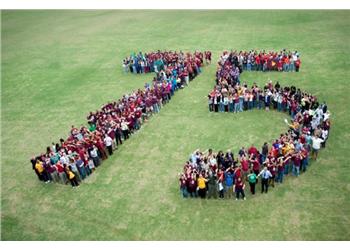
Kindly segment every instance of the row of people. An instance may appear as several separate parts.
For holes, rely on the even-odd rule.
[[[272,108],[281,112],[288,112],[293,119],[298,109],[304,110],[306,109],[313,108],[318,105],[318,103],[313,96],[308,93],[302,93],[300,89],[292,86],[281,87],[278,80],[274,86],[271,81],[269,81],[261,88],[254,82],[250,88],[245,81],[242,84],[238,83],[233,86],[227,84],[215,85],[212,91],[208,95],[208,107],[210,112],[231,112],[238,113],[247,110],[251,110],[255,108],[268,110]]]
[[[128,57],[124,58],[122,63],[123,69],[125,73],[130,72],[135,74],[139,74],[151,72],[158,72],[162,70],[166,70],[168,65],[180,67],[185,67],[190,75],[194,71],[200,71],[200,67],[204,62],[207,64],[211,63],[211,52],[209,51],[200,52],[196,50],[192,56],[190,53],[185,53],[181,51],[162,51],[158,50],[157,52],[143,53],[141,52],[137,53],[133,53]]]
[[[194,54],[186,53],[183,59],[167,62],[166,67],[157,72],[151,84],[145,84],[144,89],[139,89],[129,94],[125,94],[119,100],[107,103],[95,112],[90,112],[87,118],[88,126],[82,125],[80,127],[72,126],[67,139],[60,139],[59,143],[54,143],[46,148],[46,152],[31,158],[32,167],[40,180],[47,183],[51,182],[66,183],[70,182],[73,187],[77,187],[81,181],[94,172],[96,168],[100,166],[102,161],[106,159],[135,132],[154,114],[158,113],[162,107],[169,101],[176,91],[189,83],[190,79],[185,77],[183,73],[188,72],[184,62],[192,63],[198,60],[199,52]],[[196,70],[192,74],[192,79],[201,72]],[[199,68],[203,66],[200,62]]]
[[[244,191],[245,183],[249,183],[251,194],[255,195],[255,187],[258,182],[258,178],[261,177],[261,192],[267,193],[269,186],[275,187],[275,182],[282,183],[285,176],[290,174],[297,176],[306,171],[309,165],[310,154],[315,162],[320,149],[326,146],[326,142],[329,136],[330,124],[330,113],[325,102],[320,104],[315,96],[291,87],[282,87],[277,84],[268,83],[267,88],[271,91],[279,91],[275,89],[283,89],[286,93],[287,98],[293,101],[293,108],[283,110],[290,112],[291,118],[291,122],[285,121],[288,127],[288,132],[282,134],[270,144],[264,143],[260,151],[253,145],[247,150],[244,147],[240,149],[236,158],[231,151],[214,153],[211,149],[205,152],[197,150],[192,154],[184,166],[184,170],[179,179],[181,193],[183,197],[191,197],[212,198],[210,197],[231,198],[234,191],[237,199],[246,197]],[[277,104],[270,107],[277,108]]]
[[[216,74],[216,81],[217,85],[226,84],[231,85],[233,88],[236,83],[240,83],[240,74],[244,71],[277,71],[292,72],[294,71],[299,72],[301,64],[300,55],[298,51],[291,52],[284,49],[278,52],[276,51],[268,51],[263,50],[259,52],[255,50],[247,51],[224,51],[220,58],[218,62]]]

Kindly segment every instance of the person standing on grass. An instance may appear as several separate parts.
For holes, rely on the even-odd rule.
[[[217,176],[215,172],[211,171],[209,171],[208,186],[208,198],[210,198],[214,197],[216,200],[218,196],[217,187]]]
[[[262,158],[262,162],[265,162],[266,158],[268,154],[268,149],[269,151],[268,147],[268,143],[266,141],[262,147],[262,152],[261,150]]]
[[[249,175],[247,176],[250,187],[251,194],[254,195],[255,195],[255,187],[257,180],[257,175],[252,171],[254,170],[251,170]]]
[[[226,192],[227,198],[231,198],[233,193],[233,181],[234,179],[233,168],[232,167],[228,168],[225,172],[225,182]]]
[[[92,159],[95,166],[96,167],[98,167],[99,166],[101,161],[98,155],[98,150],[96,146],[94,144],[93,147],[89,150],[89,154],[91,158]]]
[[[39,180],[42,181],[43,181],[43,178],[41,174],[37,168],[36,167],[37,159],[33,156],[30,161],[32,164],[32,168],[35,172],[38,177]]]
[[[325,141],[324,140],[316,136],[313,136],[312,139],[312,154],[313,160],[317,161],[318,151],[319,151],[321,147],[321,143]]]
[[[295,71],[298,72],[299,72],[300,67],[301,63],[301,61],[298,55],[297,58],[297,59],[294,64],[295,66]]]
[[[60,180],[60,181],[62,184],[66,184],[67,182],[67,178],[64,167],[63,166],[59,160],[56,165],[57,170]]]
[[[74,159],[71,158],[69,161],[69,170],[73,172],[77,180],[78,181],[80,182],[82,180],[80,176],[80,174],[77,167],[76,162],[75,163]],[[63,166],[67,165],[64,162]],[[68,174],[67,177],[69,177]]]
[[[290,160],[290,157],[286,157],[286,159],[283,159],[283,156],[282,156],[277,159],[277,177],[276,182],[282,183],[283,181],[283,179],[285,171],[285,167],[286,163]]]
[[[236,200],[238,200],[240,196],[240,194],[242,195],[242,199],[245,200],[246,200],[244,191],[245,185],[242,180],[241,178],[237,178],[237,180],[235,182],[234,187],[236,195]]]
[[[50,180],[44,167],[43,163],[38,159],[36,161],[35,168],[37,172],[38,172],[41,177],[41,178],[45,183],[49,183],[50,181]]]
[[[110,156],[111,155],[113,154],[113,139],[107,134],[106,134],[104,139],[104,143],[108,150]]]
[[[197,197],[196,188],[197,190],[196,174],[193,174],[188,177],[190,178],[187,178],[187,189],[189,193],[190,197]]]
[[[199,174],[199,178],[197,179],[198,195],[203,199],[205,199],[206,195],[206,183],[208,180],[204,178],[202,174]]]
[[[129,137],[129,132],[128,121],[127,123],[124,119],[121,124],[121,129],[123,134],[124,140],[124,141],[128,139]]]
[[[120,124],[117,124],[115,128],[115,137],[117,148],[119,144],[122,145],[122,131],[120,127]]]
[[[70,181],[73,188],[78,187],[79,185],[79,184],[74,173],[73,172],[68,166],[64,165],[65,166],[65,170],[66,174],[68,177],[69,181]]]
[[[257,177],[259,177],[261,176],[262,185],[261,183],[262,188],[261,189],[261,193],[263,193],[265,191],[266,194],[268,191],[268,184],[269,180],[272,176],[271,172],[268,170],[266,166],[265,166],[263,170],[259,173]]]
[[[256,175],[258,175],[260,170],[260,163],[256,156],[253,154],[251,154],[251,159],[249,161],[251,162],[253,171]],[[258,184],[258,179],[257,182]]]
[[[298,153],[295,153],[292,158],[293,160],[293,175],[295,176],[299,176],[300,172],[301,159],[301,155],[299,151]]]
[[[180,190],[183,198],[187,198],[188,196],[187,188],[186,183],[186,178],[185,174],[181,174],[179,181],[180,186]]]
[[[81,179],[83,180],[85,179],[87,175],[83,160],[78,156],[76,156],[75,159],[75,164],[79,172]]]

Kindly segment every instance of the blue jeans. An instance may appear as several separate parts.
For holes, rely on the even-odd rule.
[[[248,104],[248,109],[253,109],[253,101],[249,101]]]
[[[300,172],[300,166],[298,166],[294,164],[293,165],[293,175],[295,176],[299,176]]]
[[[244,99],[245,98],[241,97],[239,99],[239,111],[242,112],[243,112],[243,103]]]
[[[188,196],[187,188],[185,187],[180,187],[180,192],[183,198],[187,198]]]
[[[252,67],[251,69],[251,64],[249,62],[247,65],[247,71],[251,71]]]
[[[92,173],[92,172],[88,165],[85,167],[85,170],[88,176],[89,175]]]
[[[234,103],[229,103],[229,112],[233,112],[234,110]]]
[[[277,178],[277,182],[282,183],[283,181],[284,171],[278,171]]]
[[[239,112],[239,103],[235,103],[234,106],[234,111],[235,113]]]
[[[158,113],[159,111],[159,109],[157,104],[153,104],[153,111],[154,113]]]
[[[282,111],[282,104],[278,102],[277,103],[277,107],[278,111],[282,112],[280,111]]]
[[[78,167],[79,172],[82,179],[85,179],[86,177],[86,172],[84,167]]]
[[[219,107],[219,112],[224,112],[224,103],[222,102],[220,102]]]
[[[301,161],[301,169],[304,173],[307,169],[308,165],[308,157],[307,157]]]
[[[289,66],[289,70],[291,71],[295,71],[294,63],[290,63]]]
[[[291,163],[287,163],[289,164],[286,164],[284,170],[284,174],[287,175],[290,171],[289,172]]]
[[[293,111],[291,111],[291,116],[294,121],[295,113],[294,111]]]
[[[257,108],[260,109],[262,108],[262,103],[259,99],[259,101],[257,101]]]

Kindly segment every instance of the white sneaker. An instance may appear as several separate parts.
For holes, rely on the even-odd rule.
[[[244,200],[246,200],[246,197],[244,197]]]
[[[239,199],[236,198],[235,200],[237,201]]]

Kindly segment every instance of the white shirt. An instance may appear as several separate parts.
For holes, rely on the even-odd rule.
[[[325,141],[327,139],[328,135],[328,130],[322,130],[322,137]]]
[[[321,148],[321,144],[324,140],[320,138],[312,137],[312,147],[317,150],[319,150]]]
[[[112,145],[112,139],[108,136],[106,136],[104,140],[104,142],[107,147]]]
[[[330,114],[328,111],[324,114],[324,119],[322,120],[326,121],[328,118],[329,120]]]

